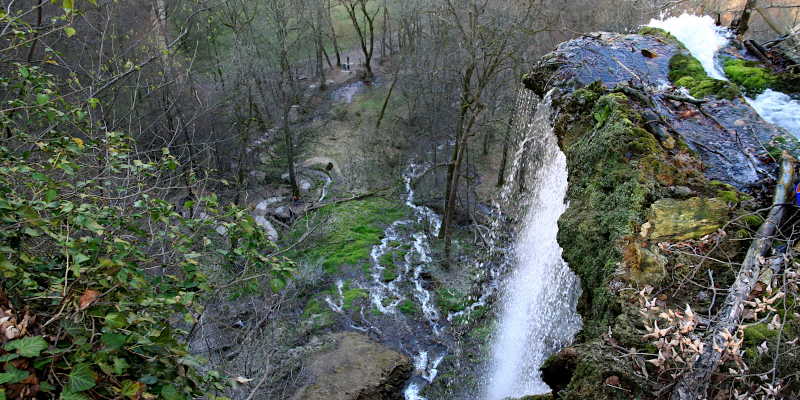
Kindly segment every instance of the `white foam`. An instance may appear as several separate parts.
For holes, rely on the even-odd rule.
[[[794,100],[789,96],[783,93],[768,89],[754,99],[747,98],[748,103],[767,121],[776,125],[783,127],[796,137],[800,138],[800,101]]]
[[[709,76],[716,79],[727,80],[716,64],[715,55],[719,50],[728,44],[728,31],[724,28],[715,25],[715,21],[709,16],[697,16],[684,13],[678,17],[672,17],[659,20],[653,19],[647,26],[663,29],[671,34],[684,44],[694,57],[698,59]]]

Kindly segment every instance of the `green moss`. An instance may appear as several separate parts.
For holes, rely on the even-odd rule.
[[[312,299],[307,302],[302,314],[303,322],[300,327],[310,333],[331,326],[335,321],[335,315],[330,309],[317,299]]]
[[[349,310],[353,308],[353,303],[357,300],[362,298],[366,298],[369,296],[367,291],[365,289],[357,288],[352,288],[343,290],[343,307],[345,310]]]
[[[772,339],[776,337],[778,333],[776,330],[770,330],[767,323],[761,323],[757,324],[751,325],[744,329],[744,341],[747,346],[756,346],[760,345],[763,341]]]
[[[677,44],[682,48],[684,48],[683,44],[675,37],[664,29],[646,26],[641,28],[638,32],[638,34],[658,37],[664,39],[670,43]]]
[[[368,260],[372,246],[379,244],[386,225],[404,216],[406,212],[404,208],[399,208],[396,203],[378,197],[355,201],[347,202],[322,208],[315,213],[314,217],[320,219],[328,219],[325,231],[314,241],[312,246],[304,251],[296,251],[289,255],[295,258],[304,257],[315,259],[321,259],[324,270],[329,273],[334,273],[343,265],[355,265],[364,263]],[[292,236],[300,236],[299,231],[305,228],[305,221],[299,221],[297,232],[293,232]]]
[[[417,305],[411,300],[407,299],[403,301],[402,301],[398,307],[398,308],[401,312],[405,314],[410,315],[417,313],[418,309]]]
[[[725,72],[729,79],[743,88],[745,93],[749,96],[755,96],[761,93],[767,89],[774,86],[779,79],[767,69],[759,66],[758,62],[744,60],[732,58],[726,58],[723,63]]]
[[[684,54],[677,54],[670,59],[669,66],[670,70],[669,75],[669,79],[674,85],[687,88],[693,97],[700,98],[711,96],[715,96],[719,98],[732,99],[740,95],[739,88],[729,82],[711,78],[706,73],[702,65],[697,59],[690,55]]]
[[[737,192],[735,191],[718,191],[717,193],[717,197],[724,201],[728,203],[738,203],[739,201],[739,197]]]

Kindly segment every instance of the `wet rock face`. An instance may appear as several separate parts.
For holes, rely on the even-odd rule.
[[[575,88],[583,87],[599,80],[609,87],[632,81],[640,82],[649,86],[657,87],[668,84],[669,61],[679,50],[676,43],[658,36],[640,35],[628,35],[602,32],[589,34],[577,39],[563,43],[552,53],[544,57],[541,65],[523,81],[529,89],[544,93],[549,87],[566,83]],[[542,67],[551,71],[543,82],[544,75],[538,73]]]
[[[717,93],[709,93],[701,105],[675,100],[675,96],[686,97],[675,89],[679,82],[671,82],[671,61],[689,54],[676,40],[665,33],[656,30],[645,35],[626,35],[610,33],[596,33],[561,44],[555,51],[547,55],[523,80],[526,87],[542,95],[553,88],[558,89],[560,98],[569,97],[590,86],[604,87],[608,92],[624,91],[633,103],[637,103],[646,119],[641,125],[654,135],[667,151],[684,146],[694,152],[703,163],[706,177],[734,185],[738,189],[752,189],[762,184],[765,178],[771,176],[774,168],[766,151],[784,134],[777,128],[764,122],[740,96],[721,96]],[[634,97],[629,89],[633,89],[640,94]]]
[[[410,377],[413,368],[409,359],[404,355],[380,345],[362,334],[351,332],[336,334],[334,341],[334,347],[330,350],[319,353],[312,357],[310,364],[311,382],[299,390],[292,400],[402,400],[402,389],[404,384]]]

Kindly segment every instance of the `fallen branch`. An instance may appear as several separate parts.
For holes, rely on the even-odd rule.
[[[336,200],[328,202],[322,204],[318,204],[303,210],[303,214],[328,206],[342,203],[346,202],[359,200],[377,195],[378,193],[382,192],[391,188],[392,187],[386,187],[371,192],[360,195],[354,196],[349,198]]]
[[[749,248],[738,275],[717,315],[716,323],[709,330],[709,334],[704,341],[704,350],[688,372],[677,383],[671,397],[672,400],[691,400],[704,398],[712,375],[720,362],[726,345],[726,336],[735,334],[740,321],[745,302],[758,280],[764,259],[771,247],[773,236],[781,222],[785,212],[787,195],[793,192],[793,185],[796,160],[784,151],[779,180],[776,186],[772,207],[765,221],[761,226]]]

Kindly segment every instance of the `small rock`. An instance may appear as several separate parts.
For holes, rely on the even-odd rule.
[[[619,387],[620,383],[620,379],[618,376],[614,375],[613,375],[606,378],[605,383],[607,385]]]
[[[691,189],[685,186],[673,186],[669,188],[672,193],[678,197],[682,198],[686,198],[691,197],[694,193]]]
[[[641,52],[642,55],[648,58],[655,58],[659,55],[650,50],[646,49],[642,49]]]
[[[651,240],[660,241],[671,240],[675,241],[696,239],[717,231],[728,217],[728,208],[725,202],[716,198],[706,198],[695,197],[685,200],[663,199],[651,204],[649,222],[655,226],[650,236]]]

